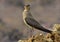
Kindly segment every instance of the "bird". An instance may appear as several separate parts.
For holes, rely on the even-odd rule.
[[[23,20],[26,25],[30,28],[34,28],[41,31],[48,33],[52,33],[52,31],[43,27],[39,22],[38,24],[38,21],[34,19],[34,18],[31,13],[30,8],[30,4],[28,4],[24,6],[23,15]]]

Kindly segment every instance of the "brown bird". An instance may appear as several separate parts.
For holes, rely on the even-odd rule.
[[[25,24],[31,28],[34,28],[48,33],[51,33],[52,31],[47,29],[42,26],[40,26],[42,25],[38,23],[33,17],[30,11],[30,5],[25,5],[24,7],[23,16],[23,20]]]

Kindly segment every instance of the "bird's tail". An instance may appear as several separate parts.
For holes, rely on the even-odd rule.
[[[36,27],[36,29],[49,33],[52,33],[52,30],[49,30],[40,25],[41,26]]]

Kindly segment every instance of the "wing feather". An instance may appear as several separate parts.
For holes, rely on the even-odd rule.
[[[31,26],[39,30],[41,30],[45,32],[51,33],[52,31],[49,30],[40,25],[35,19],[31,18],[25,18],[26,23]]]

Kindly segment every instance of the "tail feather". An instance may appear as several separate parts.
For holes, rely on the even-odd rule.
[[[49,33],[52,33],[52,31],[47,29],[42,26],[38,26],[40,27],[36,27],[36,29]]]

